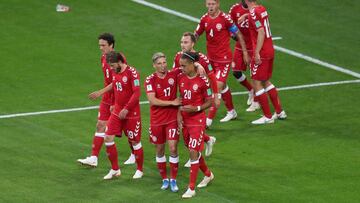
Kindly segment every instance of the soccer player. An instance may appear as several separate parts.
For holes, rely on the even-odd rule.
[[[245,0],[245,1],[249,8],[250,14],[248,17],[250,34],[252,42],[254,56],[250,64],[251,70],[251,76],[253,80],[255,93],[262,109],[264,115],[260,118],[252,122],[252,124],[262,124],[273,123],[275,119],[285,119],[287,116],[281,105],[277,90],[273,84],[269,81],[272,75],[274,56],[274,51],[270,27],[268,14],[264,6],[258,4],[256,0]],[[268,94],[275,110],[274,116],[271,114],[267,94]]]
[[[204,15],[202,17],[195,31],[195,35],[197,39],[205,30],[206,34],[207,55],[213,68],[215,69],[218,87],[219,91],[227,109],[227,115],[219,122],[226,122],[236,118],[237,114],[233,105],[231,92],[229,88],[226,84],[227,79],[232,60],[232,54],[230,44],[230,39],[231,35],[235,35],[239,39],[240,43],[243,48],[243,55],[245,63],[248,64],[249,60],[248,54],[246,50],[246,46],[241,33],[228,15],[224,13],[219,9],[220,5],[219,0],[206,0],[206,7],[208,8],[208,12]],[[208,127],[211,125],[217,110],[216,106],[211,106],[208,117],[206,122]]]
[[[114,91],[115,102],[115,106],[112,112],[106,127],[105,138],[106,152],[107,150],[108,157],[111,163],[111,171],[103,178],[107,180],[122,175],[118,164],[118,154],[114,140],[115,135],[121,136],[122,132],[127,136],[129,142],[131,142],[134,152],[137,165],[137,169],[133,177],[135,179],[141,178],[143,175],[143,150],[141,142],[141,124],[139,100],[140,94],[140,87],[139,74],[136,69],[126,64],[122,54],[112,51],[106,54],[106,60],[114,72],[112,83],[100,90],[94,92],[89,95],[90,99],[95,99],[103,94],[112,90]]]
[[[111,91],[104,94],[101,101],[99,106],[98,119],[96,126],[96,131],[93,139],[91,156],[87,157],[84,159],[78,159],[77,161],[82,164],[87,165],[94,167],[98,166],[98,156],[104,141],[106,124],[111,114],[111,108],[113,105],[113,92]],[[102,67],[104,78],[104,88],[112,82],[112,75],[113,73],[109,65],[106,61],[106,54],[114,50],[115,44],[115,39],[113,35],[109,33],[103,33],[98,36],[98,41],[100,49],[102,53],[101,59],[100,59]],[[126,61],[125,57],[123,56],[124,60]]]
[[[198,52],[199,56],[199,61],[196,63],[199,63],[205,70],[205,74],[204,74],[200,71],[198,71],[202,77],[203,76],[208,77],[210,81],[211,87],[213,91],[215,96],[214,98],[215,106],[219,107],[220,103],[220,99],[218,98],[217,79],[216,80],[215,74],[211,65],[206,55],[200,52]],[[196,43],[196,38],[194,34],[190,32],[185,32],[182,37],[180,43],[181,51],[176,54],[174,58],[173,69],[179,68],[180,67],[180,63],[179,62],[181,57],[183,53],[188,51],[192,52],[196,52],[194,48],[194,47]],[[205,156],[210,156],[212,152],[213,146],[216,142],[216,138],[212,136],[208,136],[205,132],[204,136],[205,148]],[[185,167],[189,167],[191,166],[190,159],[186,162]]]
[[[247,102],[248,105],[251,105],[246,111],[250,112],[260,108],[258,102],[253,102],[254,96],[254,91],[252,86],[247,79],[244,73],[247,69],[248,64],[244,64],[242,48],[238,40],[234,49],[233,61],[232,65],[233,75],[241,85],[242,85],[249,91],[249,96]],[[252,57],[252,47],[249,30],[248,16],[249,12],[248,7],[244,0],[241,1],[233,5],[230,9],[229,14],[231,18],[234,22],[242,34],[246,45],[246,48],[250,58]]]
[[[206,116],[204,110],[210,107],[213,104],[212,93],[208,79],[205,77],[198,75],[196,66],[194,63],[199,60],[199,54],[192,52],[184,52],[180,60],[180,64],[183,74],[179,75],[178,81],[179,89],[182,101],[182,105],[180,108],[181,116],[179,116],[179,122],[183,129],[183,134],[186,145],[187,143],[191,161],[190,178],[188,189],[182,196],[182,198],[190,198],[195,196],[195,186],[199,167],[205,175],[204,179],[198,184],[198,188],[206,187],[208,184],[214,177],[213,173],[208,168],[203,157],[200,152],[203,150],[204,143],[203,136],[205,129]]]
[[[145,84],[144,84],[150,105],[150,126],[149,130],[150,134],[150,142],[156,146],[156,160],[159,171],[162,178],[162,184],[161,189],[166,190],[170,186],[171,191],[175,192],[179,191],[176,180],[178,169],[179,156],[178,155],[177,146],[179,139],[179,130],[177,120],[178,109],[181,104],[181,100],[177,96],[177,78],[180,71],[179,70],[168,71],[166,58],[164,54],[160,52],[153,54],[152,61],[155,72],[146,78]],[[168,142],[170,154],[169,158],[170,166],[170,180],[168,179],[167,172],[167,162],[165,154],[165,143]]]

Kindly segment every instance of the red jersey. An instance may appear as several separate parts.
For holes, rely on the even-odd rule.
[[[154,73],[147,77],[144,84],[147,93],[155,93],[155,97],[160,100],[169,101],[176,99],[177,95],[177,78],[179,73],[179,69],[172,71],[168,71],[164,78],[160,78],[156,73]],[[152,126],[168,124],[177,120],[178,106],[158,106],[150,105],[150,122]]]
[[[105,87],[112,83],[112,76],[113,72],[110,67],[110,66],[106,61],[106,56],[104,53],[101,57],[102,71],[103,71],[104,79],[104,87]],[[101,103],[102,102],[109,105],[113,105],[114,101],[113,100],[113,91],[111,91],[103,94]]]
[[[105,87],[112,83],[113,77],[112,78],[113,72],[106,60],[106,54],[104,54],[101,56],[102,72],[103,70],[104,80],[104,87]],[[101,103],[102,102],[109,105],[113,105],[114,103],[114,96],[113,91],[111,91],[103,94]],[[125,61],[124,63],[126,63],[126,59],[124,55],[121,53]]]
[[[206,55],[200,52],[198,52],[199,54],[199,59],[198,63],[202,65],[203,66],[210,81],[211,86],[214,93],[218,93],[218,92],[215,73],[213,67],[212,67],[208,58]],[[173,70],[180,67],[180,63],[179,62],[183,52],[179,52],[174,56]]]
[[[112,113],[118,116],[122,109],[126,109],[129,111],[126,118],[135,118],[140,117],[140,107],[139,103],[140,91],[140,83],[139,74],[133,67],[127,66],[123,72],[113,74],[113,79],[112,83],[115,99],[115,107]]]
[[[230,29],[233,29],[234,24],[229,15],[226,14],[221,11],[217,17],[213,18],[208,14],[203,15],[195,31],[195,32],[199,37],[205,30],[206,36],[207,54],[210,60],[215,62],[222,63],[230,63],[232,60],[232,54],[230,46],[230,39],[231,35],[230,33]]]
[[[250,34],[252,42],[253,51],[255,51],[257,42],[258,30],[258,29],[263,28],[265,32],[265,36],[263,45],[260,51],[260,56],[263,58],[273,58],[274,56],[274,50],[270,28],[269,20],[267,11],[266,11],[265,7],[259,5],[250,10],[250,14],[248,18],[249,20],[249,26]]]
[[[252,50],[252,45],[250,37],[249,26],[248,18],[246,17],[244,21],[240,24],[239,25],[238,20],[242,15],[250,13],[249,12],[249,11],[246,7],[245,9],[241,3],[236,3],[230,8],[229,13],[229,14],[231,18],[239,29],[243,36],[247,49],[248,50]],[[241,50],[242,50],[242,48],[239,42],[240,41],[238,41],[235,48]]]
[[[208,79],[204,77],[198,75],[190,79],[186,74],[180,74],[178,80],[179,89],[182,100],[182,105],[185,106],[185,105],[200,106],[204,104],[206,99],[212,97],[212,93]],[[204,111],[189,113],[182,111],[181,113],[183,117],[184,125],[187,126],[201,126],[205,125],[206,116]]]

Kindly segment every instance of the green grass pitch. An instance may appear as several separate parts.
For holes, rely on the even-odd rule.
[[[218,121],[226,112],[223,107],[219,110],[217,119],[208,134],[218,137],[212,156],[206,159],[216,178],[209,187],[197,190],[197,195],[190,202],[360,202],[360,84],[350,84],[285,91],[279,93],[284,107],[288,114],[288,120],[265,126],[253,126],[249,123],[261,113],[245,113],[246,95],[233,96],[234,102],[239,115],[237,120],[220,125]],[[179,49],[179,40],[183,32],[195,30],[196,23],[146,7],[128,0],[65,0],[61,2],[71,7],[71,13],[57,13],[54,8],[59,1],[49,0],[29,1],[13,0],[0,3],[0,82],[0,115],[90,106],[99,104],[87,99],[87,93],[102,87],[102,77],[100,67],[100,52],[97,45],[97,35],[102,32],[112,32],[116,38],[116,49],[125,52],[129,63],[139,70],[142,80],[153,71],[151,57],[154,52],[163,51],[168,57],[168,64],[171,68],[173,57]],[[143,134],[142,139],[145,154],[144,177],[140,180],[131,180],[136,166],[125,166],[121,163],[130,155],[125,137],[117,140],[122,177],[112,181],[103,181],[102,177],[108,172],[109,164],[103,147],[97,168],[85,168],[76,164],[76,159],[86,157],[91,149],[91,141],[95,129],[97,110],[0,119],[0,202],[179,202],[188,182],[188,169],[182,167],[188,156],[182,142],[179,144],[180,162],[178,181],[180,192],[160,191],[161,181],[155,164],[155,149],[148,141],[149,105],[142,105]],[[347,0],[340,2],[335,0],[317,1],[262,0],[270,15],[272,34],[283,38],[274,44],[299,52],[360,73],[360,19],[358,2]],[[359,79],[276,51],[273,83],[279,87]],[[204,0],[148,0],[154,3],[200,18],[205,11]],[[233,92],[244,91],[230,75],[229,82]],[[221,8],[226,12],[235,1],[221,0]],[[205,52],[204,35],[196,48]],[[143,90],[141,101],[146,100]],[[198,181],[203,177],[200,171]]]

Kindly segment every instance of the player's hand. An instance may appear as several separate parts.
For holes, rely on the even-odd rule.
[[[98,92],[100,91],[96,91],[94,92],[93,92],[88,95],[89,99],[94,100],[102,95]]]
[[[244,20],[248,17],[248,13],[246,14],[245,14],[238,18],[238,19],[237,23],[240,24],[244,21],[246,21]]]
[[[110,107],[110,112],[114,112],[113,111],[115,107],[116,106],[112,105]]]
[[[172,101],[172,105],[175,106],[180,106],[182,101],[181,98],[176,98],[176,99]]]
[[[183,128],[183,118],[180,112],[179,112],[177,116],[178,127],[181,129]]]
[[[247,51],[244,51],[243,54],[243,58],[245,65],[249,66],[248,65],[250,64],[250,60],[251,60]]]
[[[221,100],[219,99],[217,95],[215,95],[214,100],[215,107],[218,109],[220,106]]]
[[[121,119],[125,119],[128,113],[128,110],[126,109],[122,109],[119,114],[119,118]]]
[[[196,106],[188,105],[184,105],[186,106],[181,106],[180,109],[182,111],[190,113],[192,112],[196,112],[197,111],[197,107]]]
[[[196,62],[194,62],[194,65],[197,69],[197,73],[201,76],[207,75],[206,74],[206,72],[204,68],[200,63]]]
[[[254,58],[256,66],[257,65],[261,64],[261,58],[259,53],[255,53],[255,57]]]

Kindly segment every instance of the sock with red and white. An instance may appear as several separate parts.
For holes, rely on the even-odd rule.
[[[242,85],[249,91],[251,91],[253,89],[252,86],[247,79],[245,74],[243,72],[241,77],[236,80]]]
[[[209,110],[207,118],[213,120],[214,119],[216,115],[217,109],[215,106],[215,104],[211,104],[213,105],[209,108]]]
[[[178,171],[179,156],[174,157],[170,156],[169,155],[170,171],[170,177],[171,179],[176,180],[177,175]]]
[[[278,98],[278,93],[276,87],[272,84],[265,89],[265,90],[268,94],[273,105],[276,112],[277,114],[281,113],[282,109],[279,97]]]
[[[134,152],[135,157],[137,165],[137,170],[143,171],[143,162],[144,158],[142,145],[140,141],[139,143],[133,146]]]
[[[128,143],[131,150],[131,154],[135,155],[134,154],[134,149],[131,142],[129,140]]]
[[[211,171],[209,170],[203,157],[200,155],[199,163],[199,167],[204,174],[205,176],[210,177],[211,175]]]
[[[113,170],[117,170],[119,169],[118,160],[118,153],[116,147],[115,142],[105,142],[107,154],[109,159],[111,163],[112,168]]]
[[[156,155],[156,160],[158,169],[160,174],[162,178],[163,179],[167,179],[167,174],[166,159],[165,155],[162,157],[157,157]]]
[[[204,142],[208,142],[210,140],[210,136],[205,133],[204,132],[203,137]]]
[[[91,155],[94,156],[98,157],[100,151],[104,141],[105,135],[105,133],[102,133],[96,132],[93,138],[92,146],[92,150]]]
[[[196,189],[195,188],[195,186],[197,178],[199,167],[199,160],[194,160],[196,161],[191,161],[190,174],[190,179],[189,188],[192,190]]]
[[[226,87],[221,92],[222,98],[227,109],[227,111],[232,111],[234,109],[234,105],[233,104],[231,92],[230,88],[226,85]]]
[[[270,119],[271,117],[272,119],[272,115],[271,113],[269,104],[267,96],[264,89],[260,89],[262,90],[257,91],[255,94],[258,99],[259,102],[263,112],[264,116]]]

